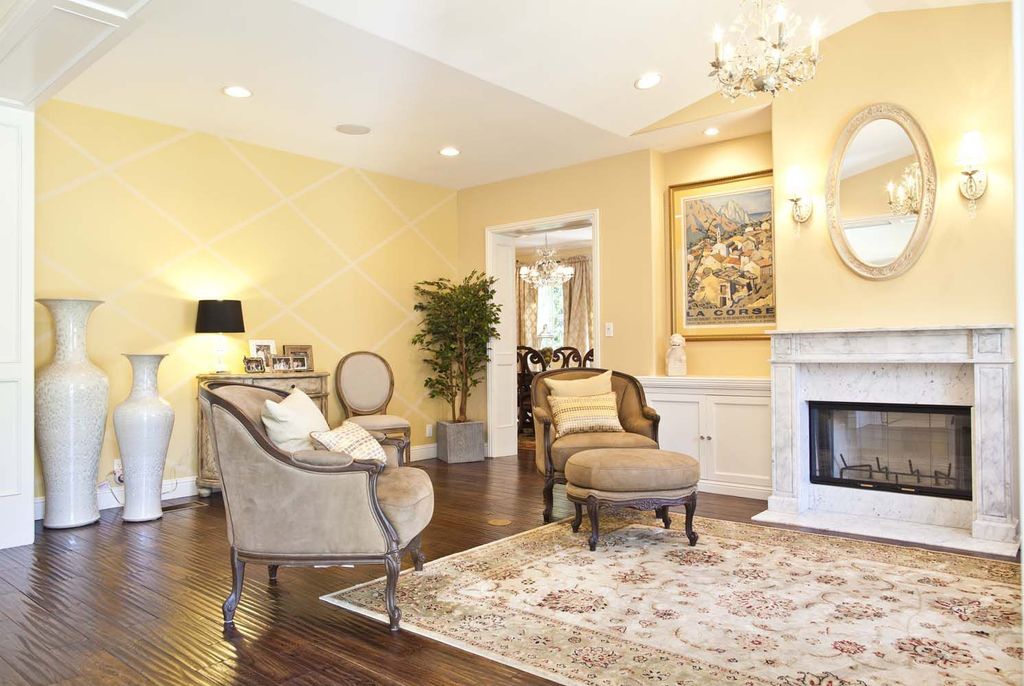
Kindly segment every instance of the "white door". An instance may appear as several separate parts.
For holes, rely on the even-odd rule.
[[[771,491],[771,436],[770,399],[765,397],[706,396],[706,421],[704,428],[706,448],[706,459],[702,467],[702,479],[718,484],[728,484],[738,490],[737,496],[747,487],[755,497]]]
[[[0,549],[32,543],[34,534],[33,501],[34,474],[33,396],[34,374],[33,327],[34,180],[34,114],[25,111],[0,106],[0,243],[3,247],[0,251],[0,523]]]
[[[498,328],[499,338],[492,340],[489,346],[490,358],[487,369],[487,386],[488,402],[487,453],[489,457],[515,455],[518,449],[516,356],[517,334],[517,314],[515,260],[515,238],[495,233],[488,234],[487,253],[488,274],[496,278],[496,302],[501,305],[501,316]]]

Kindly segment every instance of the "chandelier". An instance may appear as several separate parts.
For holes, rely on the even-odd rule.
[[[887,184],[886,189],[890,211],[895,216],[904,216],[918,213],[921,205],[922,187],[922,176],[919,163],[915,161],[906,167],[898,184],[891,181]]]
[[[816,19],[809,29],[810,46],[792,46],[791,42],[801,25],[800,17],[787,12],[783,0],[740,0],[741,11],[728,30],[732,41],[723,44],[724,33],[720,27],[714,27],[715,57],[710,75],[716,77],[721,91],[726,98],[734,100],[741,95],[752,97],[759,93],[769,93],[773,98],[781,89],[790,90],[814,78],[817,64],[820,60],[819,45],[821,26]]]
[[[532,265],[520,267],[519,278],[537,288],[563,284],[572,278],[574,274],[574,268],[563,264],[554,259],[557,250],[547,248],[547,237],[545,234],[545,247],[537,250],[538,260]]]

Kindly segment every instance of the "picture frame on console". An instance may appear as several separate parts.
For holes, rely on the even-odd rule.
[[[293,370],[302,371],[314,371],[313,354],[312,345],[283,345],[282,354],[293,358],[304,358],[305,361],[303,365],[298,367],[293,365]]]
[[[255,357],[262,357],[267,368],[271,367],[271,360],[272,356],[277,354],[276,342],[272,339],[249,339],[248,343],[250,356]]]
[[[284,355],[273,355],[271,358],[271,370],[275,372],[287,372],[292,371],[292,358]]]
[[[243,364],[245,373],[249,374],[262,373],[266,373],[266,362],[262,356],[247,356],[243,358]]]
[[[689,340],[767,340],[767,331],[775,329],[775,314],[773,171],[765,171],[673,186],[668,188],[670,236],[672,328]]]

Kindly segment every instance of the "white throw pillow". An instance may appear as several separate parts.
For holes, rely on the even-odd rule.
[[[279,402],[266,400],[261,414],[264,426],[271,441],[281,450],[289,453],[314,449],[309,433],[329,430],[329,425],[317,405],[300,389],[296,388],[285,398]]]
[[[343,424],[329,431],[321,432],[311,432],[310,438],[328,451],[345,453],[352,456],[356,461],[374,461],[386,464],[387,456],[381,445],[365,428],[346,420]]]
[[[608,370],[600,374],[576,379],[564,380],[545,378],[551,396],[564,397],[580,397],[602,395],[612,392],[612,371]]]

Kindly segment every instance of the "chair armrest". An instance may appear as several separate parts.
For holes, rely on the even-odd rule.
[[[660,416],[655,409],[645,405],[642,409],[642,415],[647,419],[653,421],[660,421]]]
[[[318,467],[344,467],[349,465],[353,462],[354,458],[347,453],[335,452],[324,450],[308,450],[306,451],[299,451],[291,454],[292,460],[303,465]]]
[[[387,455],[389,464],[394,464],[394,466],[403,466],[405,453],[409,442],[405,438],[397,437],[386,437],[379,441]]]
[[[627,432],[634,433],[646,436],[657,442],[659,439],[659,433],[660,415],[652,408],[648,406],[643,406],[640,411],[639,415],[633,415],[623,420],[622,425]]]
[[[549,425],[552,424],[552,419],[546,410],[540,408],[534,407],[532,412],[533,416],[535,422],[540,422],[543,424]]]

